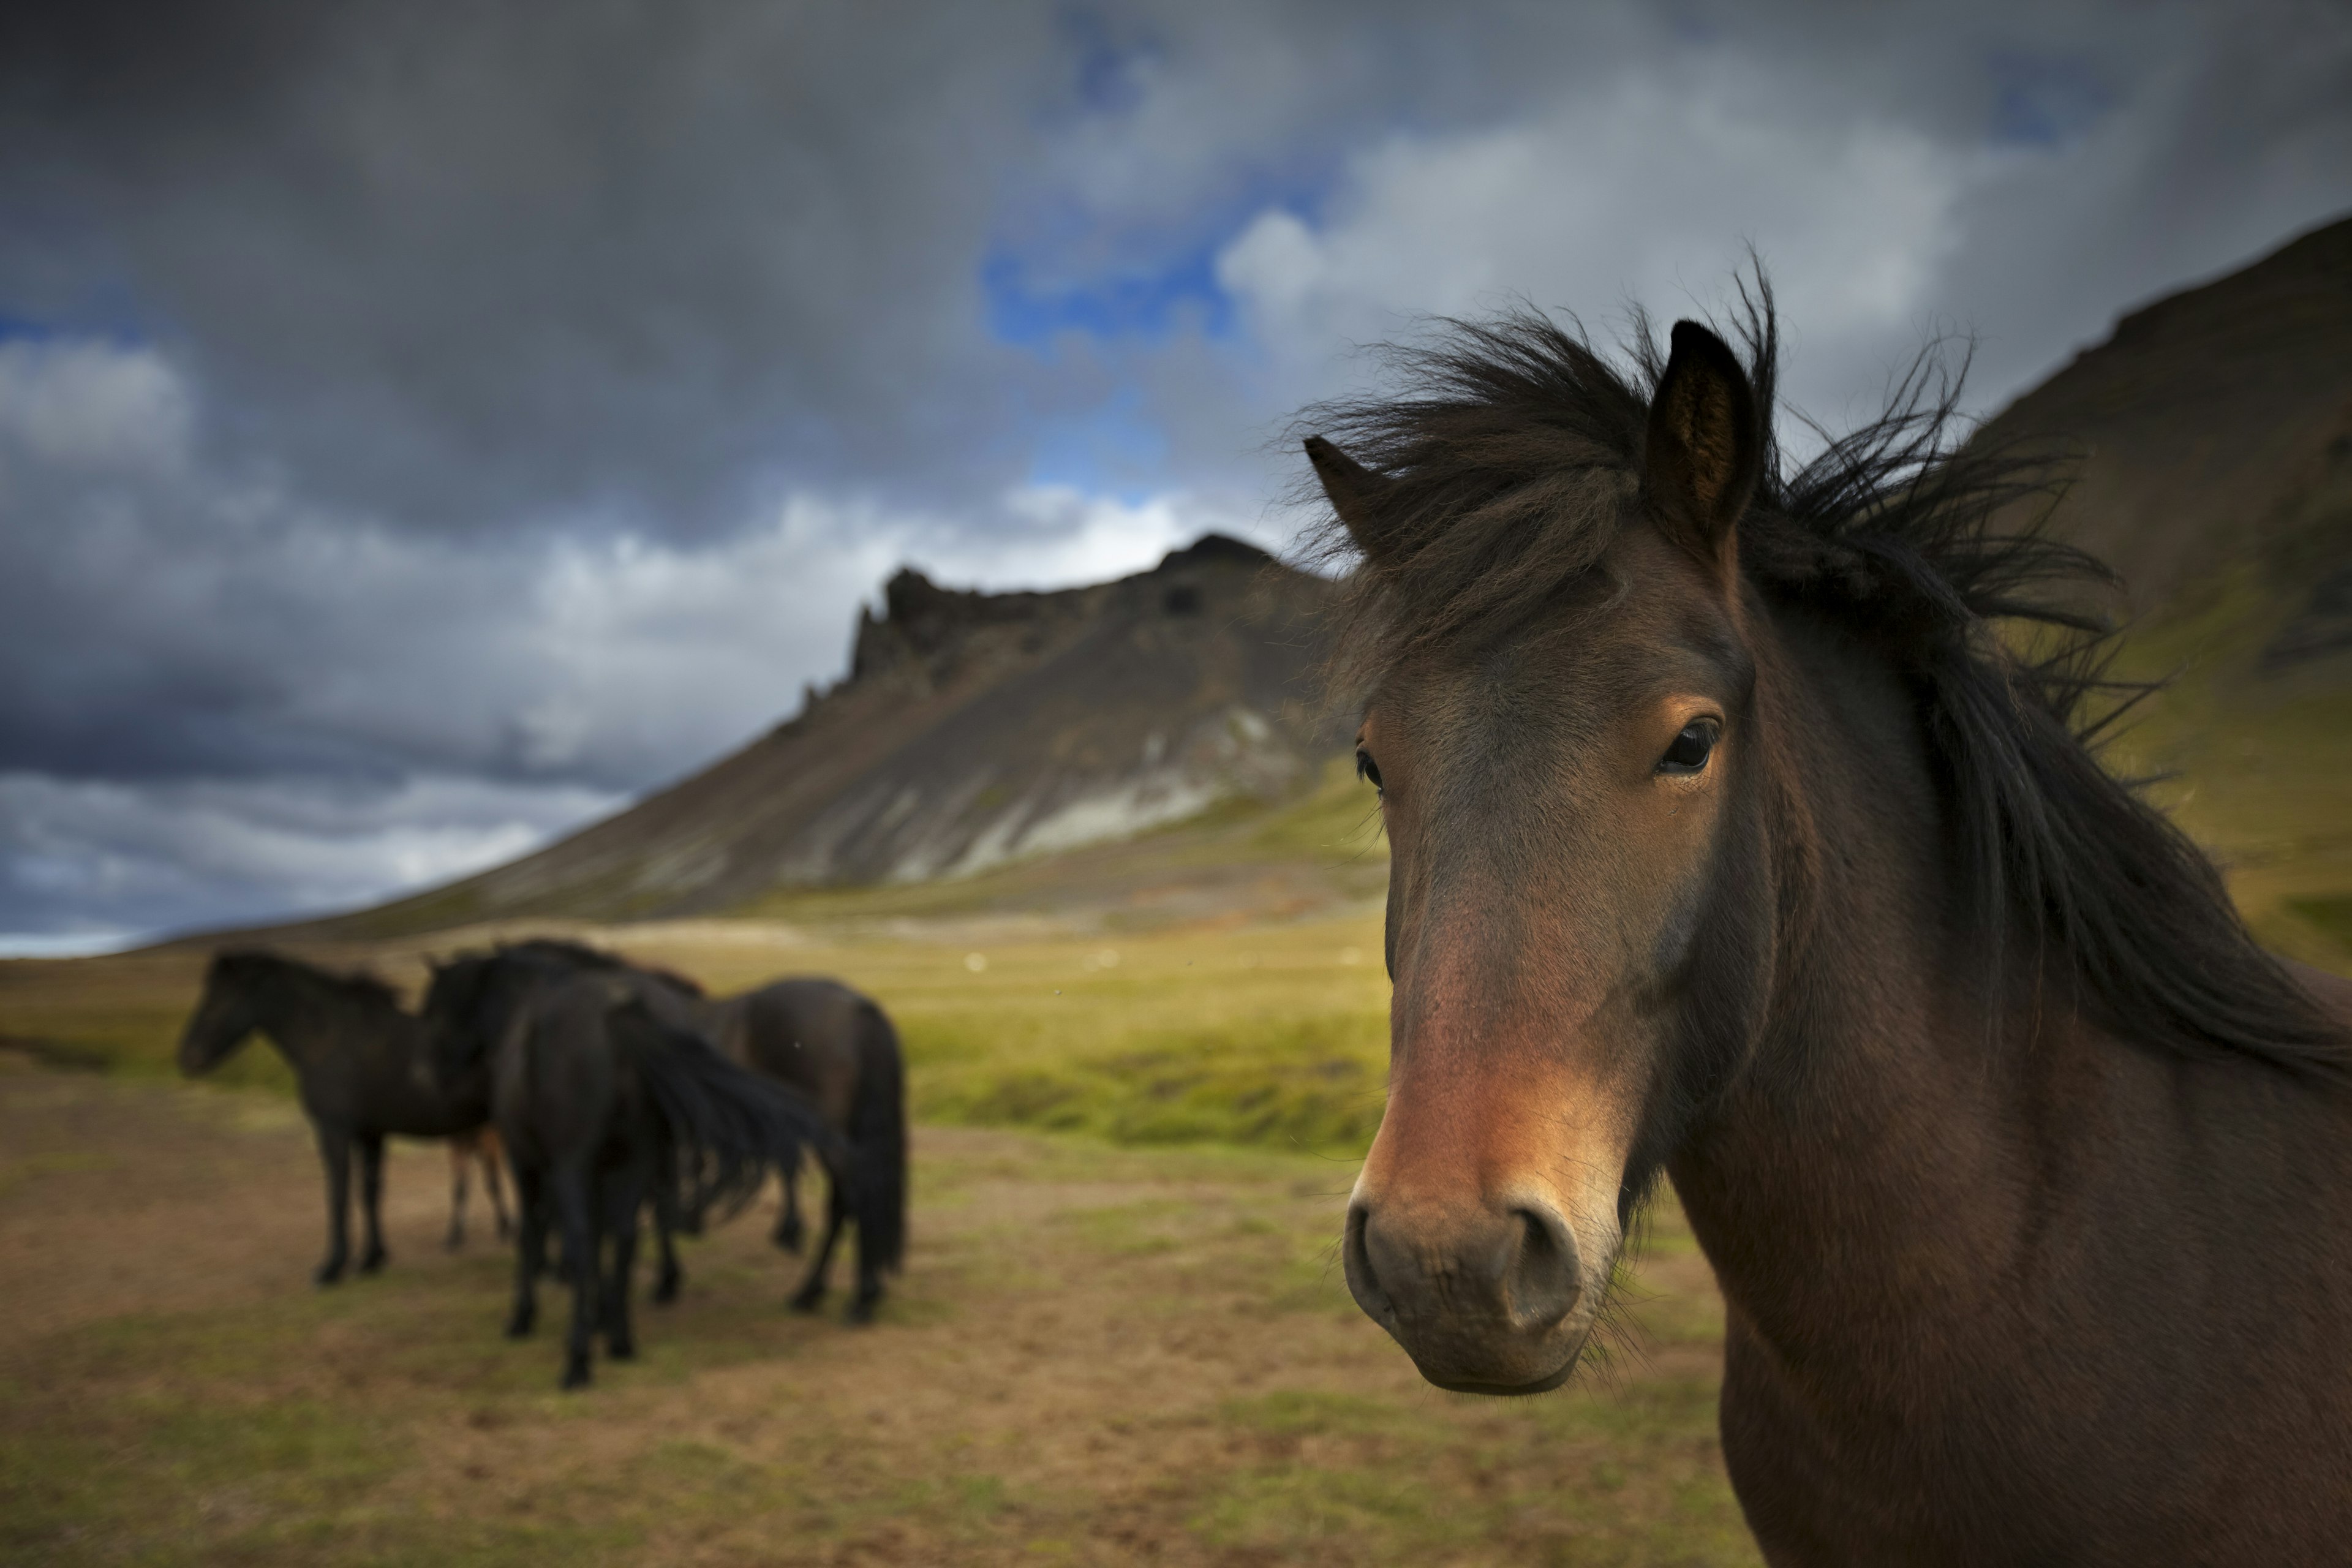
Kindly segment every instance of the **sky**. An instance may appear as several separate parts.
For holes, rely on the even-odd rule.
[[[960,586],[1061,586],[1138,570],[1211,528],[1280,547],[1297,532],[1295,410],[1375,382],[1371,345],[1523,300],[1620,334],[1635,302],[1664,321],[1719,308],[1751,248],[1779,290],[1790,402],[1832,427],[1873,412],[1890,375],[1931,337],[1973,337],[1972,405],[1987,414],[2102,337],[2129,306],[2236,267],[2352,208],[2352,9],[2335,4],[1661,4],[896,3],[132,4],[0,7],[0,952],[76,951],[157,932],[356,905],[504,860],[702,765],[777,721],[844,670],[857,610],[901,563]]]

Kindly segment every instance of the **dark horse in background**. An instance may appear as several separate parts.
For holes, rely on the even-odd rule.
[[[348,1220],[351,1165],[358,1160],[365,1237],[358,1269],[372,1273],[387,1260],[379,1218],[384,1141],[389,1134],[450,1139],[454,1185],[449,1246],[462,1240],[466,1163],[469,1156],[483,1161],[501,1237],[509,1221],[497,1177],[495,1140],[485,1136],[488,1108],[488,1079],[479,1069],[442,1080],[432,1071],[424,1030],[386,984],[371,977],[338,975],[290,958],[257,950],[218,953],[208,969],[204,992],[178,1046],[178,1065],[188,1077],[211,1071],[257,1031],[270,1040],[298,1077],[300,1101],[316,1131],[327,1181],[330,1249],[314,1275],[321,1286],[340,1280],[349,1258]]]
[[[2263,1563],[2343,1561],[2352,1533],[2352,985],[2272,959],[2251,940],[2202,854],[2086,749],[2104,690],[2096,621],[2081,609],[2095,562],[1997,520],[2039,502],[2032,470],[1945,441],[1956,395],[1924,363],[1885,418],[1787,473],[1771,437],[1774,333],[1768,293],[1745,320],[1746,355],[1689,321],[1628,371],[1540,317],[1468,326],[1407,360],[1403,394],[1322,411],[1347,446],[1307,443],[1356,567],[1339,675],[1362,704],[1358,768],[1377,787],[1392,859],[1385,947],[1393,985],[1391,1098],[1349,1206],[1342,1255],[1355,1298],[1441,1386],[1507,1394],[1553,1388],[1576,1368],[1643,1198],[1669,1173],[1727,1302],[1723,1452],[1751,1528],[1774,1563]],[[2025,658],[2002,626],[2040,626],[2045,657]]]
[[[895,1028],[877,1004],[845,984],[821,978],[783,979],[705,1006],[703,1025],[727,1056],[808,1096],[844,1141],[848,1170],[834,1172],[829,1184],[827,1226],[807,1277],[792,1300],[796,1310],[815,1311],[826,1295],[831,1258],[845,1220],[856,1223],[856,1287],[847,1311],[851,1321],[869,1321],[884,1292],[883,1276],[902,1265],[906,1228],[908,1143],[902,1052]],[[787,1173],[776,1240],[789,1250],[797,1250],[801,1223],[793,1173]]]
[[[830,1261],[845,1223],[856,1224],[856,1284],[846,1315],[854,1322],[870,1321],[885,1291],[884,1276],[902,1264],[906,1229],[908,1146],[902,1051],[895,1029],[877,1003],[844,984],[823,978],[786,978],[725,999],[709,1000],[692,981],[572,942],[536,938],[501,950],[522,961],[623,977],[651,1011],[676,1026],[699,1029],[736,1062],[796,1090],[817,1107],[838,1139],[838,1155],[819,1154],[829,1174],[827,1226],[807,1275],[791,1300],[795,1310],[815,1311],[828,1293]],[[785,1168],[776,1241],[796,1252],[802,1240],[796,1169]],[[660,1226],[665,1291],[674,1291],[677,1272],[667,1233],[680,1218],[672,1215]]]
[[[574,1299],[562,1382],[569,1389],[590,1382],[593,1342],[600,1331],[616,1360],[635,1353],[629,1303],[637,1234],[644,1205],[692,1173],[696,1208],[749,1201],[771,1170],[793,1168],[810,1145],[838,1157],[837,1143],[807,1100],[725,1059],[701,1034],[662,1018],[631,975],[580,968],[513,949],[436,966],[424,1009],[442,1073],[455,1080],[487,1065],[493,1114],[515,1176],[521,1215],[510,1337],[530,1334],[536,1320],[536,1283],[551,1224],[558,1230]]]

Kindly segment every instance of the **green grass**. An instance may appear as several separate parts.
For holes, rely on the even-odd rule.
[[[2120,675],[2166,684],[2124,720],[2106,756],[2111,766],[2128,776],[2158,776],[2151,794],[2221,865],[2255,934],[2278,952],[2344,973],[2352,973],[2352,930],[2330,913],[2352,901],[2352,656],[2340,656],[2276,673],[2260,668],[2259,654],[2300,602],[2296,594],[2268,586],[2249,567],[2207,584],[2189,608],[2134,631],[2117,665]]]

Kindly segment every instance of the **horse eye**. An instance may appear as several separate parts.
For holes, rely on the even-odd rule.
[[[1370,783],[1377,791],[1384,789],[1379,770],[1368,752],[1360,749],[1355,753],[1356,773],[1359,778]]]
[[[1657,767],[1659,773],[1680,774],[1695,773],[1704,769],[1719,734],[1719,726],[1713,720],[1701,720],[1685,726],[1670,745]]]

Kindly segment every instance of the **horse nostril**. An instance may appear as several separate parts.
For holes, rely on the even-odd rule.
[[[1520,1329],[1545,1330],[1567,1317],[1582,1292],[1576,1245],[1561,1218],[1549,1206],[1514,1209],[1518,1233],[1506,1273],[1506,1296],[1513,1321]]]
[[[1396,1312],[1372,1266],[1368,1237],[1370,1213],[1367,1205],[1352,1203],[1348,1212],[1343,1249],[1343,1268],[1350,1292],[1361,1309],[1377,1321],[1394,1330]]]

